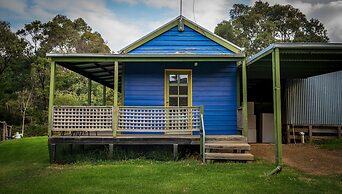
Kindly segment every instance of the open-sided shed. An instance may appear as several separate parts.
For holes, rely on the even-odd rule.
[[[273,103],[273,107],[276,142],[277,146],[276,152],[278,156],[277,159],[277,164],[281,165],[282,122],[282,101],[283,97],[281,94],[283,91],[283,85],[287,79],[306,78],[313,76],[342,70],[342,43],[278,43],[271,45],[249,59],[246,67],[247,73],[249,94],[249,101],[264,99],[272,101]],[[272,82],[267,82],[268,80]]]

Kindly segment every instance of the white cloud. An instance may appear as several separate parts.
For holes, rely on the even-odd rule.
[[[143,35],[143,30],[138,28],[137,26],[126,21],[124,22],[111,10],[107,8],[105,0],[99,0],[95,1],[91,0],[71,0],[55,1],[37,0],[33,0],[31,4],[27,6],[24,1],[3,1],[7,3],[2,5],[2,0],[0,7],[6,8],[8,10],[16,12],[17,16],[29,18],[31,21],[35,20],[39,20],[46,22],[50,20],[58,14],[65,15],[71,19],[75,19],[81,17],[92,27],[94,31],[98,31],[108,44],[112,51],[117,51],[123,47],[137,39]]]
[[[179,14],[179,0],[80,0],[63,0],[57,1],[53,0],[33,0],[29,2],[24,0],[0,0],[0,8],[4,8],[15,13],[15,17],[26,18],[26,21],[32,21],[36,19],[46,22],[57,14],[62,14],[74,19],[81,17],[96,31],[100,33],[113,51],[117,51],[127,45],[138,39],[148,32],[153,30],[167,22],[175,17]],[[310,18],[313,17],[318,19],[326,26],[331,41],[342,41],[342,7],[342,1],[332,0],[325,1],[321,0],[269,0],[270,4],[280,3],[281,4],[290,4],[298,8]],[[183,15],[192,20],[211,31],[214,31],[215,26],[223,20],[229,18],[229,11],[234,3],[242,3],[238,0],[217,0],[213,1],[203,0],[183,0]],[[134,9],[140,4],[160,10],[168,10],[174,13],[174,17],[161,19],[156,16],[154,20],[148,21],[144,21],[144,25],[138,25],[136,21],[129,20],[124,14],[118,15],[108,8],[108,3],[117,2],[126,3]],[[195,14],[193,14],[193,1],[195,4]],[[257,0],[251,0],[250,4],[252,4]],[[136,20],[144,20],[144,18],[133,19]]]
[[[24,12],[26,8],[26,1],[24,0],[0,0],[0,8],[4,8],[8,10],[12,11],[17,14],[20,14]]]
[[[223,20],[228,18],[228,13],[230,9],[234,3],[239,3],[239,0],[233,0],[229,1],[225,0],[217,0],[213,1],[203,0],[183,0],[183,15],[189,19],[194,20],[199,24],[211,31],[213,31],[216,25]],[[170,9],[175,11],[175,18],[179,13],[180,5],[179,0],[112,0],[118,2],[126,3],[131,5],[144,4],[150,7],[161,8],[165,8]]]
[[[72,19],[75,19],[80,17],[84,19],[94,30],[99,32],[110,47],[114,51],[118,51],[118,50],[134,40],[138,37],[142,35],[142,31],[132,24],[122,22],[111,10],[106,7],[106,1],[102,0],[101,1],[83,0],[69,0],[48,2],[44,0],[35,0],[34,13],[40,17],[48,16],[52,17],[59,13],[67,16]]]

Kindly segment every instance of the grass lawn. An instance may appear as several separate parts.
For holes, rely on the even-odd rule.
[[[329,139],[319,143],[320,147],[324,149],[335,150],[342,150],[342,138],[339,139],[335,138],[333,139]]]
[[[342,176],[315,176],[307,175],[292,169],[285,167],[282,173],[276,176],[268,177],[264,175],[275,166],[269,163],[258,161],[249,164],[231,163],[219,163],[203,165],[198,161],[190,160],[175,162],[166,162],[146,160],[106,161],[99,161],[95,163],[88,162],[63,165],[48,165],[47,137],[37,137],[9,141],[0,143],[0,193],[122,193],[342,193]]]

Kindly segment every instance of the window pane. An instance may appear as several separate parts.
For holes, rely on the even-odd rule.
[[[179,101],[180,106],[188,106],[188,98],[186,97],[180,97],[179,99],[180,103]]]
[[[180,83],[188,83],[188,75],[179,75]]]
[[[177,83],[177,75],[173,74],[169,75],[169,83]]]
[[[179,95],[187,95],[188,93],[188,86],[180,86],[179,89]]]
[[[169,89],[169,95],[178,95],[178,86],[170,86]]]
[[[178,97],[170,97],[169,100],[169,106],[178,106]]]

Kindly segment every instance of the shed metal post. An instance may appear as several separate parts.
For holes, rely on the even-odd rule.
[[[275,139],[275,151],[276,165],[278,166],[282,166],[282,134],[281,113],[281,93],[280,72],[280,59],[279,48],[275,48],[273,52],[272,53],[272,69],[273,89],[273,97],[274,115],[274,119]]]
[[[118,122],[117,124],[118,110],[118,78],[119,72],[118,74],[119,69],[119,65],[118,61],[115,61],[114,66],[114,100],[114,105],[113,126],[113,136],[116,137],[117,133],[117,128]]]
[[[51,61],[50,68],[50,86],[49,91],[50,89],[49,97],[49,101],[48,118],[48,136],[50,137],[52,133],[53,123],[53,109],[55,93],[55,83],[56,69],[56,65],[54,61]]]
[[[88,78],[88,106],[91,106],[92,102],[91,104],[92,99],[91,101],[92,89],[92,80]]]
[[[242,87],[243,93],[242,91],[243,99],[242,106],[243,116],[243,120],[242,125],[243,123],[243,128],[242,135],[245,135],[243,136],[248,137],[248,111],[247,94],[247,69],[246,60],[243,60],[242,65]]]
[[[102,95],[103,99],[102,105],[105,106],[106,106],[106,99],[107,101],[106,96],[106,87],[107,86],[103,85],[103,97]]]

